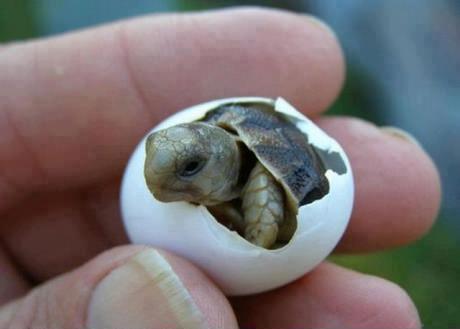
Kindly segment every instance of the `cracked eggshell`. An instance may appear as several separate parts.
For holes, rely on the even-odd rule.
[[[126,168],[121,189],[121,208],[123,220],[130,239],[133,243],[149,245],[171,251],[186,258],[204,270],[221,288],[228,295],[242,295],[258,293],[282,286],[302,276],[323,261],[337,244],[347,225],[352,210],[354,187],[350,164],[341,146],[302,114],[281,98],[274,100],[266,98],[245,97],[213,101],[188,108],[168,118],[151,131],[158,130],[178,124],[197,120],[203,117],[206,112],[228,102],[260,102],[274,104],[277,111],[285,113],[300,119],[296,126],[308,135],[309,142],[319,148],[332,152],[338,152],[346,168],[346,173],[338,174],[329,168],[326,173],[330,186],[330,192],[321,199],[300,207],[297,219],[298,227],[290,242],[280,249],[268,250],[255,246],[217,222],[204,206],[198,206],[183,202],[164,203],[157,201],[149,191],[144,179],[145,137],[137,146]]]

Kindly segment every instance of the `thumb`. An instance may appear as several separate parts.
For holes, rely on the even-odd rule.
[[[237,328],[235,317],[225,297],[205,275],[188,262],[176,256],[149,248],[136,246],[129,246],[116,248],[104,253],[93,260],[72,272],[61,276],[34,289],[27,295],[0,308],[0,328],[58,328],[62,329],[73,328],[108,329],[160,329]]]

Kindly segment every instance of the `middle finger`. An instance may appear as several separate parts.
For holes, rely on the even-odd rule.
[[[350,225],[338,249],[350,251],[376,250],[406,243],[420,236],[430,227],[439,206],[439,180],[432,162],[419,146],[398,136],[391,135],[364,121],[348,118],[323,118],[318,121],[319,125],[342,144],[349,156],[354,173],[356,186],[356,200]],[[8,214],[5,223],[1,228],[1,236],[11,253],[22,267],[39,279],[44,279],[73,267],[90,258],[100,251],[114,244],[126,242],[120,218],[118,202],[118,181],[80,191],[48,195],[34,198],[27,202],[28,208],[18,208]]]

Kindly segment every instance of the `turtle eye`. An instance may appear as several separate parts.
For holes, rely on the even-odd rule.
[[[199,172],[204,166],[205,165],[205,161],[200,159],[194,159],[186,162],[182,168],[179,173],[179,176],[184,177],[189,177],[193,176]]]

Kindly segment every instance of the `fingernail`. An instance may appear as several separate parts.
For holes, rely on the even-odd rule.
[[[89,305],[88,316],[88,328],[97,329],[143,329],[150,328],[173,329],[185,328],[198,329],[207,328],[202,314],[194,302],[190,294],[164,257],[152,248],[136,255],[123,265],[110,272],[96,287]]]
[[[302,14],[302,15],[307,17],[307,19],[309,19],[312,24],[325,31],[330,34],[335,38],[337,39],[337,36],[335,32],[329,25],[319,18],[311,15],[309,14]]]
[[[421,145],[415,137],[406,131],[396,127],[390,126],[383,126],[379,128],[384,132],[390,135],[401,139],[414,144],[420,147],[422,147]]]

